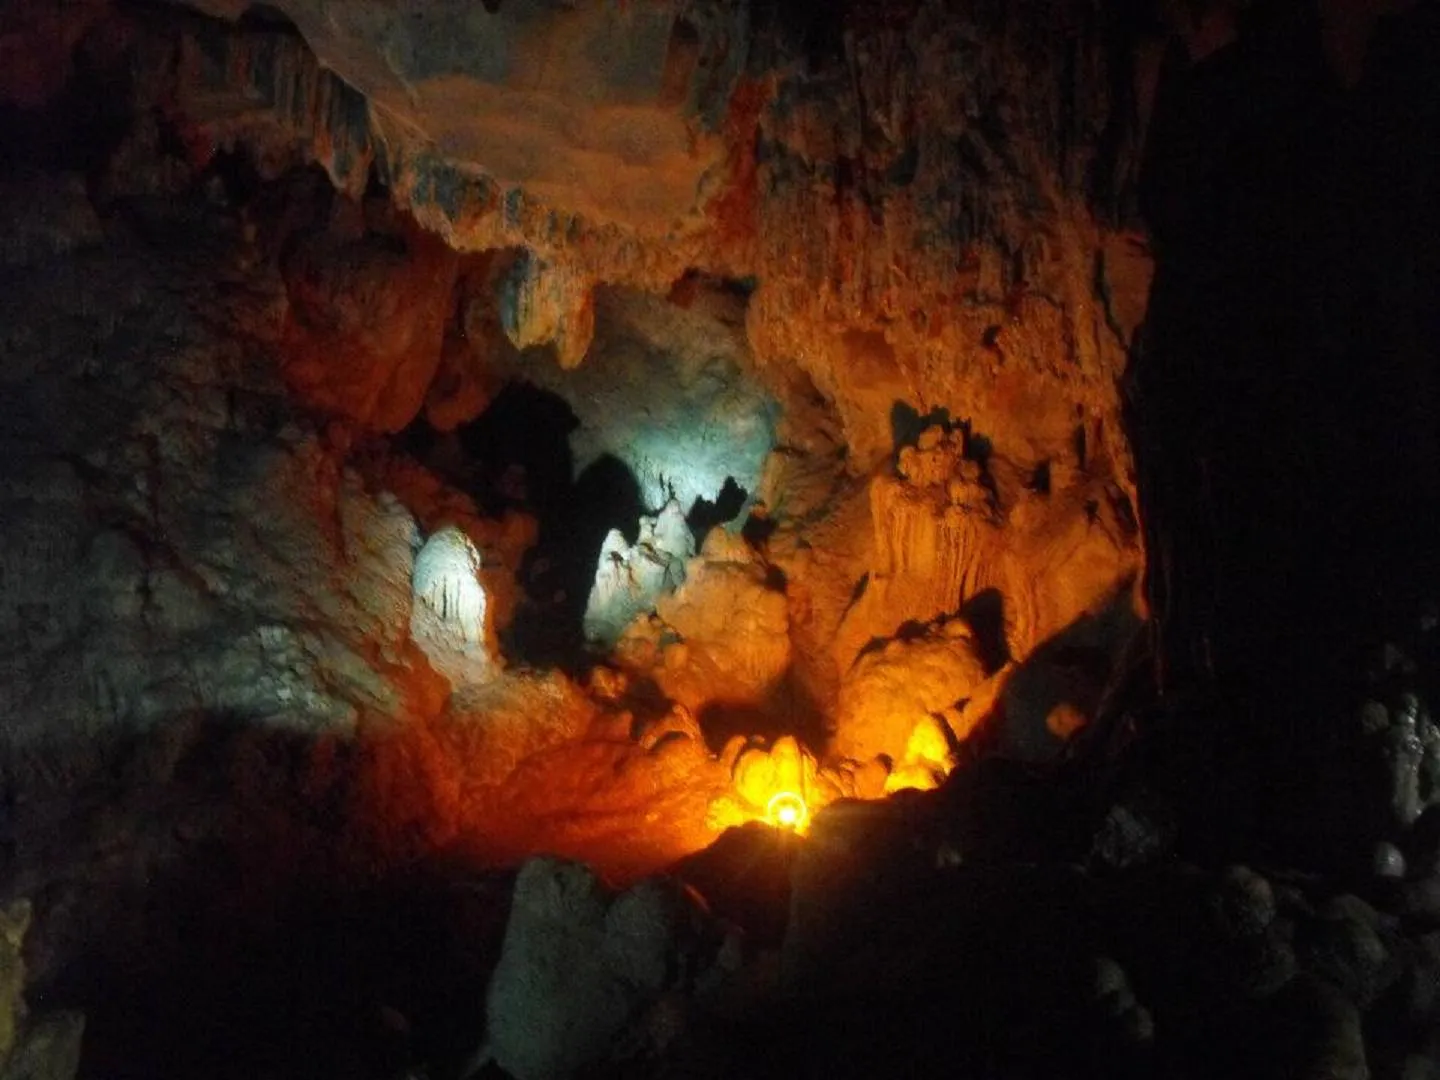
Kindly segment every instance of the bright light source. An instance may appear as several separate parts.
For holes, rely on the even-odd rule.
[[[808,814],[805,802],[799,794],[789,791],[776,792],[770,799],[766,808],[766,819],[772,826],[795,832],[800,831],[805,824]]]

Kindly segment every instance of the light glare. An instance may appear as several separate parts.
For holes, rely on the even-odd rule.
[[[773,826],[791,831],[799,831],[805,823],[807,815],[807,809],[803,798],[795,792],[781,791],[771,797],[766,807],[766,820]]]

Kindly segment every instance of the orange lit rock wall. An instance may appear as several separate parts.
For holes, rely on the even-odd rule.
[[[742,4],[405,5],[287,0],[259,13],[224,3],[85,11],[75,24],[73,54],[120,69],[130,123],[92,182],[101,201],[164,197],[236,159],[289,192],[283,205],[241,212],[247,257],[279,270],[266,336],[291,399],[328,433],[335,464],[424,414],[444,432],[479,414],[494,396],[497,372],[542,362],[584,366],[607,288],[706,306],[704,282],[729,282],[746,297],[734,362],[780,404],[776,446],[751,504],[772,530],[743,560],[707,549],[695,580],[628,638],[628,665],[692,709],[737,701],[810,718],[848,752],[904,758],[917,722],[963,709],[962,694],[990,701],[1039,648],[1129,600],[1141,559],[1117,382],[1145,302],[1151,262],[1127,203],[1156,48],[1080,2],[841,5],[805,15]],[[487,526],[462,506],[458,523],[486,551],[493,618],[502,626],[517,602],[516,570],[534,534],[520,518]],[[956,620],[973,629],[964,656],[879,733],[865,690],[956,646]],[[365,475],[398,495],[425,530],[458,521],[442,491],[378,454]],[[24,102],[67,77],[58,67],[6,91]],[[305,165],[318,164],[340,194],[306,192]],[[7,48],[40,32],[20,19]],[[1084,645],[1103,653],[1116,643],[1104,634]]]
[[[165,88],[201,148],[243,145],[271,172],[311,159],[357,197],[371,174],[387,183],[392,200],[461,251],[525,250],[506,333],[516,348],[550,341],[562,365],[581,364],[593,330],[591,291],[601,283],[663,293],[694,272],[755,282],[745,321],[754,370],[787,406],[780,439],[805,453],[776,467],[762,496],[780,524],[769,554],[785,573],[794,684],[828,710],[866,644],[962,610],[982,594],[999,593],[1002,653],[1014,660],[1124,596],[1140,570],[1130,458],[1120,430],[1118,379],[1146,298],[1150,264],[1143,237],[1129,230],[1126,197],[1148,107],[1156,46],[1128,38],[1085,4],[983,4],[959,14],[937,3],[842,6],[813,16],[762,16],[745,5],[576,7],[519,3],[427,11],[294,0],[280,5],[301,33],[199,21],[179,33],[174,83]],[[441,358],[406,359],[414,335],[440,333],[424,302],[406,285],[403,317],[371,304],[354,343],[331,372],[300,329],[290,335],[292,380],[309,400],[375,428],[394,430],[419,411]],[[411,277],[438,298],[452,273],[422,250]],[[696,706],[711,697],[691,670],[677,675],[672,653],[667,680]],[[904,416],[947,443],[905,451]],[[800,396],[817,397],[828,425],[809,424]],[[901,754],[909,731],[898,726],[883,750]],[[839,478],[816,461],[842,454]]]

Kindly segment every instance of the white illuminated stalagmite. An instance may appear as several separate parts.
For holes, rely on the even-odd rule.
[[[641,517],[636,545],[630,546],[618,530],[612,530],[603,544],[593,585],[584,616],[584,630],[587,641],[612,647],[626,627],[641,613],[653,610],[659,596],[676,588],[685,580],[687,561],[695,555],[694,540],[679,503],[673,499],[654,517]]]
[[[446,526],[429,537],[416,558],[413,583],[415,597],[427,605],[439,618],[444,626],[466,642],[478,643],[483,641],[486,597],[478,576],[481,566],[480,555],[468,537],[456,526]]]

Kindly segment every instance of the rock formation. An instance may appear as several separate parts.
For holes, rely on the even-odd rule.
[[[17,0],[0,17],[0,900],[36,898],[25,965],[8,929],[0,945],[0,1075],[464,1075],[481,1066],[527,1080],[574,1075],[1425,1076],[1434,1071],[1440,899],[1440,660],[1425,523],[1439,500],[1434,382],[1436,17],[1429,6],[1293,2],[1098,5],[1080,0],[442,2]],[[56,1011],[27,1018],[20,993],[24,969]]]

